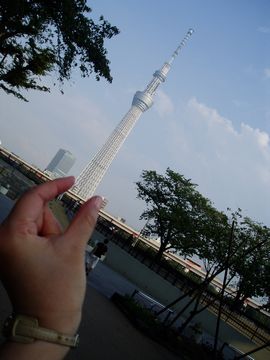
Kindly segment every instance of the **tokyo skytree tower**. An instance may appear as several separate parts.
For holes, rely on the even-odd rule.
[[[149,109],[153,103],[153,97],[160,84],[165,81],[172,63],[194,31],[193,29],[189,29],[186,35],[179,45],[173,53],[169,61],[164,63],[160,70],[155,71],[152,79],[144,91],[137,91],[134,96],[130,110],[126,114],[109,137],[103,146],[100,150],[83,170],[78,177],[72,191],[79,195],[82,198],[86,200],[92,196],[119,150],[143,112]]]

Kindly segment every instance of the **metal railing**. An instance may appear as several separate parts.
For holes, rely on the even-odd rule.
[[[176,287],[184,293],[188,293],[191,289],[196,289],[199,283],[195,281],[196,279],[189,278],[190,274],[183,274],[184,267],[179,264],[172,265],[163,259],[159,263],[155,262],[155,257],[156,251],[152,249],[150,245],[144,243],[136,242],[135,247],[131,237],[127,237],[120,233],[115,234],[100,222],[97,226],[97,230],[107,236],[109,235],[110,240],[116,244],[136,259]],[[222,308],[222,313],[221,317],[223,321],[230,325],[248,338],[257,345],[261,345],[270,341],[270,332],[256,324],[244,315],[237,312],[231,311],[228,305],[224,304]],[[217,316],[219,303],[218,296],[206,291],[200,301],[201,305],[208,305],[207,309]]]

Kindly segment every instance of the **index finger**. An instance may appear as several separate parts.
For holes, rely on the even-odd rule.
[[[24,194],[17,203],[14,209],[11,214],[13,217],[18,216],[21,218],[26,218],[29,220],[35,220],[39,214],[39,210],[41,210],[46,203],[62,193],[66,191],[73,185],[75,180],[73,176],[68,177],[56,179],[37,186],[31,189]]]

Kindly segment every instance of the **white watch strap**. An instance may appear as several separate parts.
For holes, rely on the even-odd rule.
[[[77,347],[79,340],[79,335],[72,336],[60,333],[54,330],[49,329],[41,327],[39,327],[38,320],[27,316],[19,315],[13,319],[13,327],[12,325],[10,340],[27,343],[32,342],[36,340],[40,340],[72,347]]]

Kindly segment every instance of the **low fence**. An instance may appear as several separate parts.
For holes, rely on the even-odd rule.
[[[186,274],[184,272],[184,267],[180,264],[170,262],[163,258],[157,263],[155,259],[156,251],[150,245],[143,242],[132,237],[120,232],[116,233],[114,228],[110,228],[107,224],[100,221],[97,225],[97,230],[108,238],[117,245],[160,276],[184,293],[197,289],[200,280],[190,273]],[[254,343],[258,345],[269,343],[270,339],[270,333],[244,315],[230,310],[229,306],[224,304],[222,308],[222,312],[221,319],[248,338]],[[208,305],[207,309],[211,312],[216,315],[218,314],[219,302],[218,295],[215,295],[209,292],[205,292],[200,300],[200,304],[203,306]],[[270,345],[267,349],[270,350]]]

